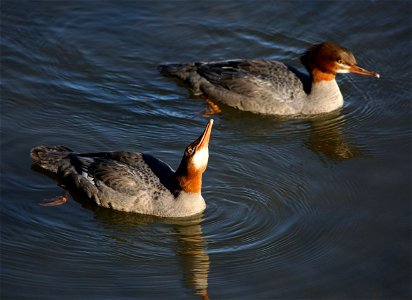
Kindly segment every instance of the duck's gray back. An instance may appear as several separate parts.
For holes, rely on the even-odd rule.
[[[174,171],[165,163],[149,155],[136,152],[111,152],[80,154],[61,150],[61,156],[59,160],[55,148],[43,149],[42,159],[34,162],[44,168],[45,162],[53,158],[53,166],[45,168],[55,173],[62,183],[75,190],[81,192],[101,206],[123,211],[129,211],[162,216],[168,211],[173,204],[175,197],[172,192],[175,187],[172,179]]]
[[[287,115],[297,113],[301,111],[306,95],[302,82],[295,73],[290,70],[285,64],[275,61],[247,60],[224,61],[223,62],[197,63],[180,65],[176,64],[172,65],[160,66],[162,73],[174,76],[186,81],[190,84],[192,89],[195,94],[203,94],[212,100],[218,100],[228,105],[242,110],[270,114]]]

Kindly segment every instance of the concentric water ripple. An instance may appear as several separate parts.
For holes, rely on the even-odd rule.
[[[207,226],[205,229],[205,237],[208,242],[209,248],[208,253],[229,253],[254,248],[266,238],[271,235],[271,231],[282,221],[280,213],[275,211],[270,207],[256,201],[260,195],[253,191],[240,188],[238,196],[233,200],[218,198],[214,202],[209,202],[208,209],[204,222]],[[262,222],[256,222],[255,214],[260,214]],[[216,190],[218,197],[220,188]],[[224,210],[220,209],[223,207],[227,208]]]

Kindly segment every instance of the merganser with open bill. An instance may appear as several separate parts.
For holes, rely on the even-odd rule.
[[[201,194],[202,176],[207,167],[209,154],[208,148],[213,122],[211,118],[202,135],[188,146],[185,150],[180,164],[176,171],[162,161],[150,155],[138,152],[106,152],[79,154],[63,146],[42,146],[34,147],[31,151],[31,155],[34,165],[54,174],[62,185],[70,191],[81,192],[100,206],[117,210],[166,217],[185,217],[198,214],[205,210],[206,204]],[[60,204],[67,201],[67,196],[48,203],[47,206]]]
[[[301,58],[302,63],[310,74],[308,76],[281,62],[265,60],[236,60],[212,62],[197,62],[186,64],[178,64],[160,65],[159,69],[162,74],[176,77],[188,82],[194,94],[204,96],[212,101],[216,100],[241,110],[257,113],[286,116],[291,115],[312,115],[330,112],[343,107],[343,98],[335,79],[336,73],[355,73],[380,78],[378,73],[366,70],[358,66],[355,58],[351,51],[333,42],[324,42],[310,47]]]

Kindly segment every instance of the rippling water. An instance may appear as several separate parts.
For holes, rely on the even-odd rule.
[[[230,1],[205,3],[165,1],[70,1],[1,1],[1,10],[1,297],[7,299],[78,299],[137,299],[299,299],[407,299],[411,297],[411,88],[412,52],[411,5],[409,1],[306,1],[262,2]],[[177,167],[184,148],[200,133],[207,121],[201,114],[207,107],[203,100],[192,95],[185,85],[160,75],[155,67],[160,63],[241,58],[260,58],[281,60],[299,67],[298,57],[309,44],[331,39],[352,49],[360,65],[380,73],[381,80],[345,74],[337,78],[346,102],[342,110],[325,116],[302,119],[284,119],[247,113],[222,105],[222,112],[215,116],[208,169],[204,176],[203,194],[208,207],[202,216],[185,220],[168,220],[118,212],[89,206],[81,199],[72,199],[62,207],[41,207],[38,202],[62,193],[54,181],[31,169],[29,149],[38,144],[62,144],[79,151],[127,150],[148,152]]]

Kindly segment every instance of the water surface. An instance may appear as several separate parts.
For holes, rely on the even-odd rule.
[[[407,299],[411,297],[411,52],[411,5],[409,1],[295,1],[273,2],[226,1],[222,2],[128,1],[1,1],[1,296],[5,299],[199,299]],[[89,205],[81,199],[72,199],[62,207],[41,207],[37,202],[63,193],[53,180],[31,169],[29,148],[42,144],[62,144],[81,152],[120,150],[141,151],[153,154],[176,168],[185,147],[200,134],[208,120],[201,115],[207,106],[203,100],[192,95],[186,85],[159,75],[156,66],[161,63],[242,58],[256,58],[282,60],[300,68],[298,57],[310,44],[332,39],[353,50],[359,65],[381,73],[381,79],[342,74],[337,78],[346,103],[340,111],[319,117],[300,119],[283,119],[244,112],[222,105],[222,112],[215,116],[208,169],[204,176],[203,195],[207,202],[207,210],[200,216],[186,220],[168,220],[112,211]]]

